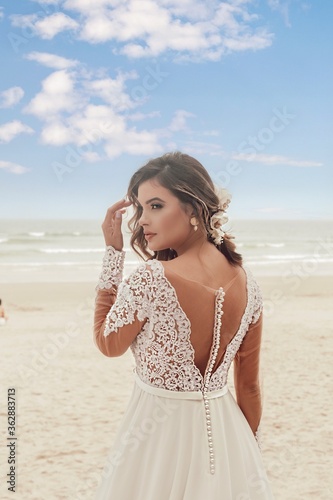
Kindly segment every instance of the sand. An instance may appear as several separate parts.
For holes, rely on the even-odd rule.
[[[107,358],[98,351],[92,340],[92,323],[94,299],[94,283],[36,284],[0,284],[0,293],[10,317],[8,323],[0,328],[1,354],[0,430],[2,438],[0,450],[0,499],[93,499],[104,463],[132,389],[134,364],[130,350],[120,358]],[[280,277],[257,277],[265,299],[265,313],[261,368],[264,400],[263,431],[263,456],[277,500],[331,499],[333,489],[332,477],[333,453],[330,408],[332,396],[331,375],[332,353],[332,314],[333,278],[307,275],[286,284]],[[7,491],[6,475],[9,471],[7,440],[7,388],[16,388],[16,494]],[[229,376],[229,385],[233,391],[232,380]]]

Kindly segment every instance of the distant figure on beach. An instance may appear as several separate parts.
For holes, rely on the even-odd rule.
[[[273,496],[261,454],[260,441],[260,425],[262,414],[259,366],[263,319],[263,300],[261,291],[249,267],[244,265],[230,234],[223,231],[222,227],[228,220],[225,214],[232,197],[226,190],[215,185],[206,169],[193,157],[175,151],[149,161],[131,176],[126,199],[118,201],[108,208],[102,228],[106,246],[102,269],[96,289],[94,325],[94,340],[100,351],[108,357],[122,356],[130,346],[135,362],[132,394],[103,471],[96,496],[97,500],[272,500]],[[130,246],[143,260],[128,277],[123,277],[125,253],[121,227],[122,215],[131,204],[135,210],[128,224],[131,234]],[[236,399],[227,386],[228,371],[233,361]],[[111,418],[105,413],[105,437],[111,430]],[[109,385],[113,383],[111,366]],[[111,399],[108,411],[114,411]]]
[[[0,299],[0,326],[5,325],[8,319],[8,317],[6,313],[2,304],[2,299]]]

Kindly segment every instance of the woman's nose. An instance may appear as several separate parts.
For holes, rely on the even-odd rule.
[[[138,223],[139,221],[139,225],[141,225],[141,226],[145,224],[147,224],[147,219],[144,213],[142,213],[140,217]]]

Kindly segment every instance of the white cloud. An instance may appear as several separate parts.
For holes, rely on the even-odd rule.
[[[0,126],[0,141],[5,143],[9,142],[15,138],[18,135],[22,133],[26,133],[30,134],[34,133],[33,129],[30,127],[17,120],[13,120],[15,121],[8,122]]]
[[[82,154],[83,159],[89,163],[94,163],[102,160],[102,157],[95,151],[87,151]]]
[[[109,158],[112,158],[122,153],[127,153],[133,155],[152,155],[163,151],[163,147],[159,145],[157,134],[149,131],[137,131],[134,127],[133,129],[125,130],[106,144],[105,150]]]
[[[237,160],[250,162],[261,163],[268,165],[282,165],[286,166],[307,167],[320,167],[324,165],[320,162],[311,161],[305,160],[297,160],[289,158],[284,156],[278,155],[256,154],[252,154],[238,153],[240,154],[235,154],[231,157]]]
[[[47,16],[39,20],[35,23],[35,29],[38,34],[44,39],[51,39],[59,33],[66,30],[75,30],[79,26],[77,22],[73,19],[67,15],[62,12],[58,12],[48,16]]]
[[[4,169],[13,174],[17,174],[18,175],[23,174],[31,170],[31,169],[28,168],[20,165],[19,164],[7,161],[0,161],[0,169]]]
[[[253,2],[249,0],[230,0],[226,2],[213,1],[206,4],[198,0],[177,2],[173,0],[128,0],[124,2],[112,0],[95,0],[93,9],[90,0],[65,0],[62,5],[62,10],[69,10],[71,16],[76,16],[80,22],[62,12],[58,12],[40,17],[36,15],[12,16],[13,26],[27,26],[44,39],[50,39],[63,30],[71,30],[73,36],[93,44],[97,43],[114,42],[114,50],[131,58],[155,57],[171,50],[176,60],[189,59],[197,61],[204,60],[218,61],[227,52],[264,49],[272,44],[273,34],[260,24],[261,18],[253,11]]]
[[[8,89],[4,91],[0,92],[0,108],[8,108],[13,106],[19,102],[22,98],[24,95],[24,90],[20,87],[16,86]]]
[[[28,28],[33,29],[34,23],[38,20],[38,16],[35,14],[23,15],[19,14],[15,14],[10,16],[11,22],[14,27],[24,28]]]
[[[98,79],[90,81],[86,84],[86,88],[90,93],[99,97],[105,102],[111,105],[112,108],[121,111],[131,109],[137,106],[139,102],[135,102],[126,91],[125,84],[128,79],[134,79],[138,77],[135,72],[131,72],[127,73],[119,73],[115,79],[110,78]]]
[[[186,152],[193,155],[207,154],[211,156],[220,156],[226,158],[227,156],[226,152],[225,152],[220,144],[213,143],[201,141],[187,141],[183,143],[182,149]]]
[[[62,12],[58,12],[48,15],[41,12],[42,16],[37,14],[21,15],[12,15],[11,19],[13,27],[27,28],[35,34],[43,39],[51,39],[61,32],[67,30],[76,30],[79,26],[78,22]]]
[[[63,7],[71,10],[75,10],[87,14],[91,12],[91,0],[65,0],[63,4]],[[114,0],[94,0],[94,10],[97,11],[103,10],[103,9],[108,7],[108,5],[111,5],[115,3]]]
[[[210,49],[221,43],[221,39],[215,26],[204,23],[197,23],[183,22],[178,19],[173,19],[168,11],[159,7],[155,3],[153,8],[149,7],[148,16],[144,4],[132,2],[132,9],[121,19],[120,32],[117,39],[121,41],[126,38],[129,42],[120,51],[130,57],[137,58],[146,56],[151,57],[157,56],[166,51],[170,50],[178,52],[200,53]],[[142,38],[139,43],[130,41],[138,38]],[[140,21],[135,22],[136,18]]]
[[[141,121],[147,119],[159,117],[161,116],[161,113],[158,111],[153,111],[149,113],[144,113],[140,112],[134,113],[128,116],[128,119],[132,121]]]
[[[53,120],[55,116],[62,112],[70,113],[78,107],[80,102],[80,97],[76,95],[74,87],[75,83],[75,75],[65,70],[61,70],[51,73],[42,83],[42,89],[28,104],[24,109],[24,112],[32,114],[44,120]]]
[[[265,30],[259,30],[254,34],[243,34],[235,36],[225,40],[225,48],[231,51],[258,50],[266,48],[271,45],[271,40],[267,38]]]
[[[28,53],[25,57],[26,59],[35,61],[45,66],[55,69],[67,69],[75,66],[78,64],[78,60],[68,59],[54,54],[48,53],[35,51]]]
[[[61,146],[73,142],[74,136],[72,132],[59,118],[55,118],[47,123],[42,130],[41,134],[41,138],[43,143],[55,146]]]
[[[141,130],[130,123],[134,121],[140,122],[146,117],[158,116],[155,111],[147,115],[140,114],[135,115],[127,113],[133,108],[142,105],[142,101],[134,101],[126,89],[127,81],[138,77],[135,72],[118,73],[115,78],[106,77],[96,78],[93,73],[78,67],[77,71],[61,70],[52,73],[42,81],[41,90],[33,97],[24,110],[24,112],[32,114],[39,118],[43,123],[41,133],[41,139],[44,144],[59,146],[72,144],[79,148],[81,157],[90,162],[97,161],[105,157],[112,158],[123,153],[136,154],[151,154],[162,151],[159,141],[160,137],[157,131]]]
[[[58,146],[72,143],[76,145],[82,157],[89,162],[94,162],[102,159],[100,151],[104,152],[104,157],[113,158],[123,153],[136,154],[151,154],[161,151],[161,147],[158,141],[158,135],[153,132],[149,132],[145,130],[139,131],[134,127],[129,127],[125,117],[114,111],[110,106],[104,105],[96,105],[88,104],[87,106],[68,117],[63,117],[62,121],[58,120],[50,121],[44,125],[41,136],[43,143]]]
[[[128,82],[139,77],[136,72],[119,72],[112,78],[104,71],[88,71],[78,63],[76,70],[64,69],[53,72],[42,81],[40,91],[33,97],[23,111],[32,114],[42,121],[41,137],[42,143],[54,146],[72,145],[78,148],[80,156],[86,161],[93,162],[108,158],[113,158],[124,153],[151,155],[162,151],[184,134],[194,136],[198,134],[190,129],[189,120],[195,118],[194,114],[184,109],[175,110],[168,126],[147,130],[145,120],[160,117],[159,111],[141,112],[138,108],[143,105],[145,99],[138,100],[133,97],[135,93],[127,88]],[[192,140],[181,143],[190,151],[197,154],[202,152],[212,155],[226,156],[220,144],[197,142]],[[33,53],[28,56],[34,60],[43,61],[53,60],[53,54]],[[147,71],[152,78],[158,79],[163,76],[157,65],[154,70]],[[217,136],[218,131],[206,131],[206,135]],[[143,79],[140,84],[145,84]]]
[[[289,3],[287,0],[283,1],[279,0],[268,0],[268,4],[271,9],[279,12],[282,16],[287,27],[291,27],[291,25],[289,15]]]
[[[124,4],[120,2],[115,7],[113,2],[100,2],[100,8],[93,12],[80,8],[80,3],[76,0],[67,0],[66,5],[80,12],[84,20],[83,28],[80,33],[80,37],[92,43],[97,43],[113,40],[119,43],[119,51],[129,57],[135,58],[146,57],[155,57],[166,51],[175,51],[177,59],[187,58],[217,60],[226,52],[245,50],[255,50],[267,47],[272,44],[272,35],[262,27],[253,27],[254,23],[258,21],[258,15],[250,14],[247,8],[248,1],[241,2],[234,0],[229,3],[216,3],[214,7],[203,6],[201,2],[183,2],[179,5],[175,2],[165,1],[159,4],[151,0],[130,0]]]
[[[46,5],[51,5],[58,6],[60,4],[62,0],[31,0],[43,6]]]
[[[196,116],[195,115],[191,113],[184,110],[177,110],[168,128],[169,130],[173,132],[177,132],[181,131],[188,132],[189,130],[188,126],[187,125],[187,118],[191,118]]]
[[[44,144],[59,146],[72,144],[79,148],[81,157],[90,162],[100,161],[106,157],[113,158],[124,153],[149,155],[160,152],[171,144],[179,143],[176,148],[185,149],[191,154],[206,154],[268,165],[287,165],[301,167],[321,166],[321,163],[294,159],[279,155],[256,154],[248,155],[239,153],[229,154],[224,151],[220,143],[207,142],[192,140],[198,136],[198,132],[190,129],[189,120],[195,118],[194,114],[184,109],[175,110],[169,125],[146,131],[144,120],[160,116],[159,112],[144,113],[139,110],[133,113],[132,109],[143,105],[143,101],[134,100],[127,87],[130,80],[139,79],[136,72],[123,73],[119,71],[114,78],[109,77],[105,71],[87,71],[78,64],[76,71],[64,69],[53,72],[41,82],[41,90],[31,100],[24,110],[38,117],[42,122],[41,139]],[[55,54],[41,53],[33,53],[28,56],[34,60],[40,60],[40,54],[44,61],[52,60]],[[217,130],[207,130],[200,134],[213,137],[220,135]],[[4,132],[6,140],[10,140],[10,134],[6,129]],[[135,121],[142,127],[132,126]],[[17,133],[29,130],[22,128]],[[184,141],[184,133],[187,137]]]
[[[196,0],[182,0],[181,2],[178,0],[163,0],[161,3],[162,6],[170,11],[176,17],[186,17],[193,21],[200,20],[204,21],[208,17],[212,16],[216,9],[216,4],[213,2],[204,2]]]

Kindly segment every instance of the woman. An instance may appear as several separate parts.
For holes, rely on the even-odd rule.
[[[225,190],[218,191],[204,167],[192,157],[176,152],[152,160],[133,174],[128,187],[128,198],[115,203],[108,211],[102,225],[106,246],[102,272],[97,287],[94,336],[98,348],[107,356],[121,356],[130,346],[136,363],[133,392],[103,473],[97,495],[97,499],[142,500],[248,500],[273,499],[259,449],[259,427],[262,411],[259,380],[259,360],[262,326],[262,296],[257,283],[237,252],[230,236],[224,233],[221,226],[227,221],[225,213],[231,198]],[[124,280],[122,275],[125,255],[121,230],[122,213],[131,203],[134,207],[134,214],[128,225],[132,233],[131,246],[145,260]],[[237,403],[228,389],[227,374],[233,360]]]

